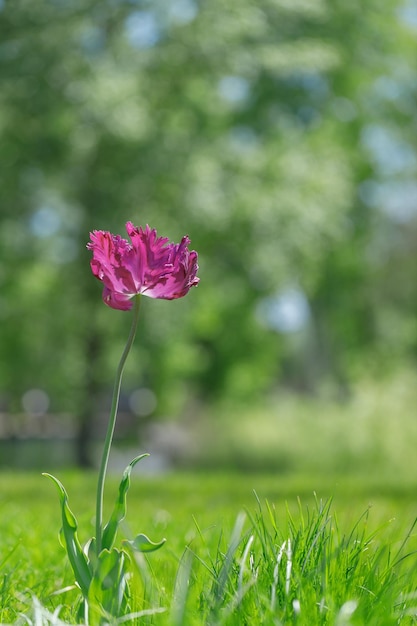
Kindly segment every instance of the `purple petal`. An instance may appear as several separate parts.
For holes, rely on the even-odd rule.
[[[117,292],[112,291],[106,287],[104,287],[102,297],[103,300],[106,305],[112,308],[120,310],[129,310],[132,308],[133,304],[131,297],[116,293]]]
[[[188,250],[189,238],[184,236],[180,244],[169,243],[168,238],[158,237],[156,231],[147,225],[145,229],[136,227],[129,221],[125,226],[132,243],[117,235],[104,231],[95,230],[90,235],[90,242],[86,247],[93,252],[91,267],[94,276],[104,284],[103,299],[107,305],[120,310],[129,310],[132,306],[131,298],[137,294],[143,294],[153,298],[172,299],[180,298],[187,294],[190,288],[198,284],[199,280],[197,276],[198,266],[197,262],[198,256],[196,252]]]

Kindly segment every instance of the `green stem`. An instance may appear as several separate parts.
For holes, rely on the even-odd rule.
[[[102,455],[98,478],[96,506],[96,547],[97,555],[101,553],[102,538],[103,499],[105,480],[110,452],[115,427],[118,408],[121,384],[124,367],[129,353],[135,337],[139,315],[141,297],[139,293],[134,299],[133,316],[131,327],[128,339],[119,363],[116,373],[111,407],[108,425]]]

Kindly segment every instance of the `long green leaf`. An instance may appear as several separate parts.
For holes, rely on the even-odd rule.
[[[51,479],[57,486],[60,498],[62,518],[62,533],[69,560],[71,565],[77,582],[84,596],[87,597],[92,576],[88,564],[86,557],[81,547],[77,534],[78,525],[75,517],[68,505],[68,496],[66,491],[61,482],[57,478],[47,473],[42,474]]]
[[[111,550],[115,540],[118,528],[121,522],[125,517],[127,509],[127,493],[130,486],[130,477],[132,469],[140,460],[150,455],[145,453],[133,459],[124,471],[121,482],[119,486],[118,498],[117,498],[114,509],[108,523],[106,525],[103,530],[102,541],[102,549]]]

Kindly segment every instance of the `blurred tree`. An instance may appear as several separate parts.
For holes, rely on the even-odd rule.
[[[79,418],[79,462],[89,463],[89,443],[98,394],[111,385],[115,359],[129,323],[128,315],[106,309],[99,301],[100,288],[88,270],[89,255],[84,247],[90,230],[97,228],[123,233],[123,222],[148,223],[175,240],[187,231],[200,255],[201,287],[179,302],[145,302],[139,339],[126,373],[126,387],[150,386],[157,394],[159,415],[184,410],[187,394],[211,401],[225,397],[246,400],[270,389],[286,376],[288,339],[262,324],[255,314],[262,300],[294,284],[308,296],[312,313],[311,337],[302,350],[301,387],[315,388],[322,378],[331,377],[342,389],[347,388],[352,359],[376,350],[382,340],[376,329],[383,296],[375,296],[385,277],[369,258],[369,242],[374,240],[377,219],[362,184],[373,176],[377,165],[363,138],[378,115],[369,103],[376,79],[390,65],[395,68],[396,48],[400,37],[404,56],[413,57],[415,42],[402,36],[408,26],[398,18],[399,0],[388,0],[382,13],[376,0],[366,4],[299,0],[231,1],[120,2],[48,0],[6,0],[0,7],[0,152],[3,165],[0,193],[2,208],[0,239],[1,324],[0,392],[8,396],[10,410],[18,411],[21,395],[28,387],[43,387],[52,398],[51,411],[73,411]],[[413,108],[402,115],[416,116]]]

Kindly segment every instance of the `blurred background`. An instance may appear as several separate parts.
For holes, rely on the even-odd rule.
[[[417,0],[397,0],[287,0],[0,0],[0,465],[9,468],[94,466],[106,425],[115,369],[130,327],[130,314],[109,309],[101,303],[101,284],[92,277],[86,243],[93,228],[125,235],[125,221],[151,226],[175,242],[187,233],[199,255],[201,285],[177,302],[144,299],[139,333],[125,373],[113,464],[124,463],[125,454],[152,451],[150,466],[156,471],[173,467],[230,468],[253,470],[345,472],[366,471],[408,472],[416,467],[417,419]]]

